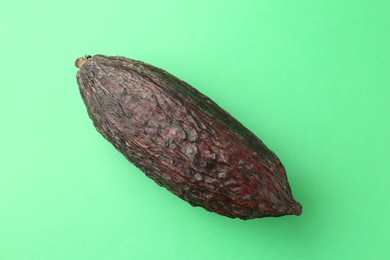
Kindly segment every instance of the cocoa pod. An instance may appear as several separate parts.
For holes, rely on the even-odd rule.
[[[194,206],[200,206],[209,211],[233,218],[250,219],[270,216],[301,215],[301,205],[293,199],[284,167],[276,155],[264,145],[264,143],[238,121],[210,99],[185,82],[163,70],[143,62],[118,56],[113,57],[100,55],[78,58],[75,65],[79,67],[77,78],[80,92],[95,127],[118,150],[131,162],[157,183]]]

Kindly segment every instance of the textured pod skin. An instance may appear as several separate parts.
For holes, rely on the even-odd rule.
[[[260,139],[210,99],[189,85],[163,70],[142,62],[117,56],[113,57],[99,55],[77,59],[76,64],[80,69],[77,73],[78,85],[89,115],[98,131],[110,142],[131,162],[157,183],[191,204],[228,217],[246,219],[293,214],[301,215],[301,205],[294,200],[287,179],[285,169],[275,154],[266,147]]]

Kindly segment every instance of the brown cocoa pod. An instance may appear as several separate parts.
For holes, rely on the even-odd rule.
[[[301,205],[293,198],[284,167],[276,155],[264,145],[264,143],[238,121],[210,99],[185,82],[163,70],[143,62],[118,56],[113,57],[100,55],[77,58],[76,65],[79,69],[77,79],[81,95],[96,129],[110,142],[131,162],[157,183],[194,206],[200,206],[209,211],[233,218],[250,219],[270,216],[301,215]]]

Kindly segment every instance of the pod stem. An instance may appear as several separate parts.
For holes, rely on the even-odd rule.
[[[91,58],[91,55],[84,55],[86,56],[77,58],[75,62],[75,66],[80,69],[81,69],[81,68],[88,59]]]

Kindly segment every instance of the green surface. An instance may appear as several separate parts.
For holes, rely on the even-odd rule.
[[[390,162],[390,4],[389,0],[341,1],[281,1],[277,0],[245,1],[104,1],[33,1],[1,0],[0,5],[0,73],[1,77],[0,112],[0,260],[174,259],[389,259],[390,229]],[[74,60],[79,56],[98,53],[108,55],[120,55],[142,60],[163,68],[188,82],[213,99],[261,138],[281,159],[286,167],[295,198],[303,204],[303,215],[245,221],[228,219],[191,206],[158,186],[132,165],[95,131],[79,94],[75,76]]]

